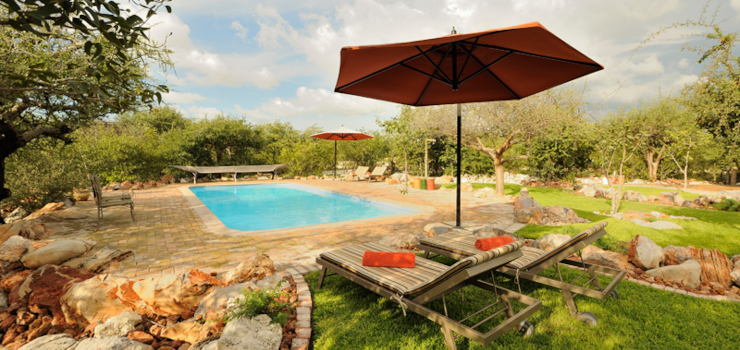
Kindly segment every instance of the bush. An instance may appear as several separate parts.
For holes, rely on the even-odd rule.
[[[224,321],[228,322],[232,320],[244,317],[252,317],[261,314],[266,314],[271,317],[272,323],[276,323],[283,326],[287,323],[290,313],[293,309],[290,302],[288,293],[282,292],[276,288],[272,290],[255,290],[257,291],[242,290],[244,298],[237,300],[235,304],[231,307],[230,313],[225,316]]]
[[[714,204],[715,209],[723,211],[735,212],[740,211],[740,202],[727,198],[723,198],[721,202],[717,203]]]

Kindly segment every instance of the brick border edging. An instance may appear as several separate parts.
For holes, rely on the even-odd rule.
[[[740,303],[740,300],[732,298],[729,298],[723,295],[708,295],[698,294],[681,289],[679,289],[655,283],[651,283],[641,280],[626,277],[625,279],[638,284],[652,287],[656,289],[663,290],[674,293],[679,294],[686,295],[701,299],[707,299],[719,301],[729,301],[736,302]]]
[[[311,294],[307,283],[303,275],[299,273],[292,273],[293,280],[296,284],[296,290],[298,294],[298,305],[296,309],[296,337],[292,340],[291,349],[294,350],[307,350],[309,347],[312,330],[311,323],[311,315],[313,306]]]

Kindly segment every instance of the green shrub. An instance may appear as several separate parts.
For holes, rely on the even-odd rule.
[[[723,198],[721,202],[717,203],[714,204],[715,209],[723,211],[727,211],[732,212],[740,211],[740,202],[727,198]]]
[[[250,317],[262,314],[266,314],[271,317],[272,322],[284,326],[287,322],[293,308],[288,298],[288,293],[282,292],[276,288],[272,290],[255,290],[257,291],[242,290],[244,298],[238,300],[236,304],[231,308],[230,313],[225,316],[224,321],[226,322],[243,317]]]

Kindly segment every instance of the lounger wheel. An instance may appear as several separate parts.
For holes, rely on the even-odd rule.
[[[592,313],[588,312],[584,312],[580,314],[580,320],[585,323],[591,326],[596,326],[598,323],[598,319],[596,315]]]
[[[611,297],[615,299],[619,299],[619,294],[616,290],[612,290],[610,294],[608,295]]]
[[[523,337],[527,338],[532,336],[535,332],[535,328],[533,324],[527,320],[525,320],[519,324],[519,330]]]

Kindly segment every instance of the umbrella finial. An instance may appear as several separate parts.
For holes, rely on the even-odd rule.
[[[451,32],[451,34],[457,34],[457,30],[456,32],[454,25]]]

